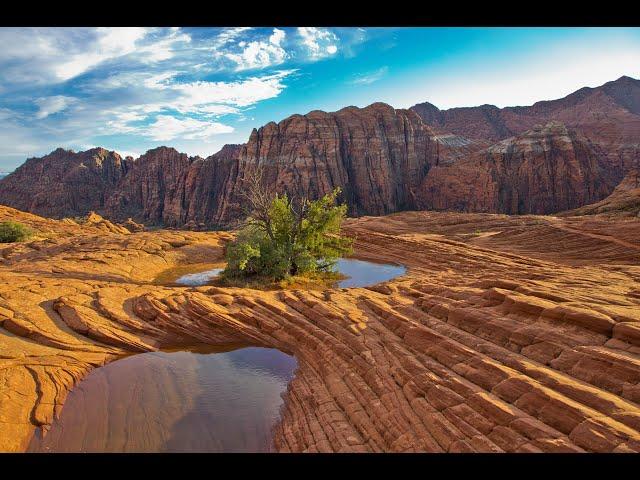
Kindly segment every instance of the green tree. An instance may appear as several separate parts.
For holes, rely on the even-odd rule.
[[[351,252],[352,239],[341,234],[341,225],[347,213],[347,205],[337,205],[337,198],[340,192],[338,188],[314,202],[304,198],[292,198],[286,194],[280,195],[272,195],[262,187],[262,172],[258,170],[246,178],[247,187],[242,195],[246,204],[245,210],[248,215],[245,225],[240,231],[235,241],[227,247],[227,266],[222,275],[233,278],[255,276],[267,277],[277,281],[293,276],[308,274],[314,272],[331,272],[337,260],[342,256]]]
[[[23,241],[29,238],[33,233],[31,229],[24,225],[20,223],[12,221],[5,221],[0,223],[0,243],[18,242]]]

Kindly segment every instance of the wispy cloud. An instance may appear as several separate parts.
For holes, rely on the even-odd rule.
[[[172,140],[178,137],[184,138],[188,140],[197,139],[202,139],[207,140],[216,135],[223,133],[230,133],[234,131],[233,127],[216,122],[211,122],[201,121],[191,118],[180,119],[166,115],[159,115],[154,123],[143,129],[141,133],[155,140],[164,141]]]
[[[308,62],[317,62],[339,55],[340,37],[333,28],[275,28],[241,27],[219,28],[169,28],[126,27],[118,28],[0,28],[0,119],[4,122],[0,137],[0,160],[20,155],[41,155],[58,146],[79,149],[84,145],[124,145],[122,150],[137,151],[151,147],[156,141],[190,142],[196,145],[215,144],[217,136],[228,137],[247,117],[246,112],[267,100],[278,98]]]
[[[35,116],[38,119],[42,119],[47,117],[52,114],[60,112],[66,109],[70,105],[76,102],[76,98],[59,95],[55,96],[45,97],[34,100],[39,109]]]
[[[10,28],[0,29],[0,44],[4,45],[0,52],[0,65],[6,66],[0,75],[0,84],[6,87],[53,84],[65,82],[85,73],[106,62],[130,56],[129,61],[147,64],[173,58],[173,51],[176,46],[190,41],[190,36],[175,29],[164,29],[140,27],[103,28]]]
[[[373,83],[379,80],[385,76],[389,70],[387,66],[384,66],[376,70],[370,72],[359,74],[355,74],[347,83],[354,85],[368,85]]]

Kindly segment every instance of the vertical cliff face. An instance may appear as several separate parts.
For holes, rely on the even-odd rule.
[[[190,158],[185,154],[180,153],[172,148],[160,147],[149,151],[137,159],[133,164],[130,171],[126,177],[122,178],[113,194],[106,200],[105,211],[108,215],[118,218],[132,217],[150,223],[162,223],[165,217],[172,218],[176,216],[180,218],[183,205],[185,178],[192,164],[198,158]]]
[[[529,106],[499,108],[492,105],[487,105],[441,110],[429,103],[422,103],[411,107],[424,121],[439,133],[451,133],[472,139],[496,142],[522,134],[539,124],[545,124],[551,121],[559,121],[571,129],[578,130],[593,143],[598,144],[607,156],[608,169],[615,175],[618,182],[640,159],[640,80],[625,76],[594,88],[584,87],[569,95],[557,100],[541,101]]]
[[[371,214],[379,215],[404,209],[415,208],[415,191],[431,166],[437,162],[437,150],[431,132],[414,112],[394,109],[388,105],[377,103],[363,109],[349,107],[334,113],[315,111],[305,115],[294,115],[277,124],[273,122],[253,131],[247,144],[239,149],[236,161],[232,156],[219,156],[207,168],[218,183],[219,191],[211,221],[222,224],[231,220],[239,214],[241,200],[238,194],[242,189],[245,175],[259,166],[264,170],[264,182],[276,191],[317,198],[338,187],[342,188],[344,197],[349,205],[351,215]]]
[[[435,145],[432,134],[415,113],[405,110],[396,110],[386,104],[378,103],[362,109],[349,107],[334,113],[315,111],[303,116],[295,115],[278,124],[271,123],[252,134],[240,157],[243,168],[252,164],[264,165],[267,171],[267,181],[281,191],[289,191],[315,198],[329,192],[335,187],[341,187],[353,213],[379,215],[415,206],[415,190],[435,160]]]
[[[511,214],[547,214],[578,207],[601,199],[611,192],[617,181],[616,176],[607,170],[606,155],[583,136],[558,122],[552,122],[543,127],[537,127],[519,136],[504,140],[454,165],[434,168],[422,184],[419,208],[442,210],[452,209],[471,212],[495,212]]]
[[[181,182],[176,192],[168,201],[172,208],[164,211],[163,224],[171,226],[184,226],[191,229],[200,229],[220,227],[228,224],[235,218],[229,211],[227,199],[230,192],[237,188],[238,166],[238,157],[242,145],[226,145],[221,151],[205,159],[198,159],[192,162],[186,174],[181,178]]]
[[[236,186],[239,145],[226,145],[221,151],[205,159],[198,157],[189,157],[172,148],[162,147],[151,150],[137,160],[129,175],[121,181],[116,190],[106,203],[106,211],[108,215],[121,219],[132,217],[145,223],[160,224],[170,227],[185,227],[195,229],[209,228],[227,224],[230,218],[226,214],[225,195]]]
[[[86,214],[93,210],[120,221],[131,217],[140,222],[198,229],[230,226],[242,216],[241,195],[247,173],[259,167],[265,171],[264,185],[275,191],[317,198],[340,186],[351,215],[381,215],[402,210],[428,209],[517,214],[534,213],[546,214],[577,208],[603,199],[640,160],[640,81],[625,77],[595,88],[583,88],[560,100],[538,102],[532,106],[499,108],[490,105],[442,110],[427,102],[403,111],[379,102],[364,108],[348,107],[336,112],[313,111],[305,115],[294,115],[278,123],[272,122],[252,132],[246,144],[225,146],[221,151],[205,159],[187,156],[167,147],[154,148],[135,161],[101,149],[75,153],[59,149],[42,158],[31,160],[0,182],[0,203],[52,217]]]
[[[620,216],[636,217],[640,217],[640,168],[637,167],[629,172],[609,196],[599,202],[595,203],[573,210],[564,213],[564,215],[585,215],[604,214]]]
[[[12,205],[16,208],[49,217],[61,217],[83,215],[93,210],[97,211],[102,210],[106,199],[112,192],[120,180],[125,177],[133,162],[131,158],[123,159],[117,153],[98,148],[78,153],[60,148],[41,158],[30,158],[14,172],[2,180],[0,191],[0,204]]]

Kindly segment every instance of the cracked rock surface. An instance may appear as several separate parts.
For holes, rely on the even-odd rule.
[[[195,343],[219,345],[237,342],[275,348],[296,356],[299,368],[287,389],[283,414],[274,432],[276,449],[285,452],[412,452],[640,452],[640,221],[634,218],[511,216],[507,215],[415,212],[348,220],[345,231],[356,236],[355,257],[366,260],[405,264],[406,275],[372,287],[318,291],[288,290],[269,291],[212,287],[170,287],[153,283],[161,272],[181,264],[221,261],[229,233],[160,230],[125,234],[45,219],[0,206],[0,220],[12,218],[48,233],[48,239],[0,246],[0,451],[25,451],[37,427],[45,431],[62,408],[67,393],[91,370],[126,355]]]

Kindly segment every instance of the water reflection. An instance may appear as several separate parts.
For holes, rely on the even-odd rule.
[[[180,277],[174,282],[179,285],[190,286],[198,286],[207,284],[216,277],[222,272],[223,268],[216,268],[200,272],[187,274]]]
[[[55,421],[45,438],[35,437],[28,451],[64,452],[268,452],[272,445],[272,429],[278,419],[283,400],[281,396],[296,367],[295,358],[273,349],[248,347],[222,353],[206,354],[191,352],[157,352],[135,355],[94,370],[69,394],[59,419]]]
[[[340,273],[348,277],[338,282],[338,287],[342,288],[355,287],[364,287],[387,281],[404,274],[407,270],[404,266],[389,264],[383,264],[351,259],[339,259],[336,265],[336,270]],[[199,272],[186,274],[178,278],[175,283],[180,285],[193,286],[205,285],[211,282],[224,268],[215,268]]]
[[[404,266],[388,264],[382,264],[352,259],[340,259],[337,263],[337,270],[348,278],[340,281],[338,285],[340,288],[357,287],[364,287],[387,281],[404,274],[407,270]]]

